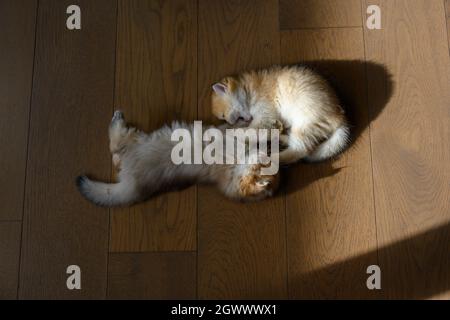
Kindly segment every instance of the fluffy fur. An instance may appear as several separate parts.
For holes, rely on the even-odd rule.
[[[337,155],[347,146],[349,139],[349,130],[344,112],[339,103],[337,96],[325,79],[307,67],[298,66],[290,67],[275,67],[265,70],[247,72],[237,77],[226,77],[220,82],[213,85],[212,104],[212,111],[215,116],[232,124],[241,119],[249,122],[249,127],[258,128],[272,128],[277,121],[281,122],[280,129],[285,129],[286,133],[281,135],[280,142],[288,147],[279,154],[281,164],[290,164],[303,158],[310,161],[321,161]]]
[[[189,129],[192,135],[193,126],[178,122],[174,122],[171,126],[165,126],[149,134],[126,127],[122,112],[116,111],[113,118],[109,129],[110,147],[114,164],[119,170],[117,183],[105,183],[91,180],[85,176],[77,177],[77,185],[80,192],[85,198],[98,205],[105,206],[122,206],[142,201],[151,196],[162,191],[170,190],[195,183],[208,183],[215,184],[225,196],[236,200],[251,201],[260,200],[273,195],[278,185],[279,175],[265,176],[260,174],[261,164],[224,165],[214,164],[210,165],[202,164],[185,164],[175,165],[171,159],[172,148],[178,143],[171,141],[171,135],[174,129],[180,128]]]

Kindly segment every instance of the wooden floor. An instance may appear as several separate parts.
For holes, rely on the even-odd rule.
[[[377,298],[450,299],[450,37],[450,1],[438,0],[267,0],[252,1],[204,0],[77,0],[82,12],[82,30],[69,31],[66,27],[66,9],[73,0],[1,0],[0,5],[0,182],[0,299],[82,299],[123,298],[238,299],[255,298],[294,299]],[[210,187],[192,187],[181,192],[166,194],[131,208],[110,210],[89,204],[76,192],[74,178],[84,172],[106,180],[113,178],[106,131],[114,108],[123,108],[129,121],[148,131],[174,119],[212,120],[209,101],[211,84],[224,76],[253,68],[303,62],[311,64],[328,77],[339,93],[353,124],[354,144],[337,161],[320,164],[299,164],[283,172],[283,188],[276,198],[256,204],[237,204],[226,200]],[[66,289],[66,267],[78,264],[82,273],[82,290]],[[374,4],[381,8],[382,30],[370,30],[366,27],[367,7]],[[374,264],[380,266],[382,290],[367,290],[367,267]]]

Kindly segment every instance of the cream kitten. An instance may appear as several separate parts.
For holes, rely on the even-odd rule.
[[[287,164],[295,162],[303,158],[310,161],[322,161],[338,154],[345,149],[349,141],[349,130],[344,112],[339,103],[337,96],[326,80],[309,68],[300,66],[284,67],[277,67],[265,70],[247,72],[237,77],[227,77],[220,82],[213,85],[212,104],[212,111],[215,116],[232,124],[241,119],[251,122],[249,126],[253,128],[270,128],[277,127],[287,129],[288,133],[280,136],[280,142],[288,147],[279,154],[280,164]]]
[[[184,164],[176,165],[172,162],[171,155],[172,149],[177,143],[170,140],[173,130],[180,128],[188,129],[193,134],[193,125],[175,122],[170,126],[165,126],[148,134],[126,127],[122,112],[116,111],[113,118],[109,129],[110,147],[114,165],[120,169],[117,183],[104,183],[91,180],[85,176],[77,177],[77,185],[80,192],[83,196],[97,205],[108,206],[122,206],[145,200],[156,193],[195,183],[208,183],[215,184],[225,196],[237,200],[251,201],[260,200],[273,195],[278,185],[279,175],[267,176],[260,174],[261,164],[243,164],[239,165],[217,164]]]

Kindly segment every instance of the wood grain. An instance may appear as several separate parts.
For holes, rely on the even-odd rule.
[[[2,181],[0,188],[0,220],[17,220],[22,219],[23,205],[23,200],[28,132],[28,120],[30,105],[34,53],[37,1],[23,0],[6,0],[0,2],[0,42],[2,46],[0,53],[0,142],[2,153],[0,160],[0,181]]]
[[[98,179],[110,179],[110,157],[108,153],[107,127],[112,113],[114,78],[114,55],[116,16],[116,2],[108,0],[91,1],[83,0],[77,2],[82,9],[82,30],[70,31],[66,28],[66,8],[70,5],[70,1],[53,0],[40,2],[38,15],[36,57],[32,101],[30,136],[27,175],[19,294],[21,298],[105,298],[108,231],[108,210],[91,205],[80,196],[75,186],[75,176],[85,172],[92,174]],[[82,290],[69,291],[66,287],[66,268],[73,264],[80,266],[82,273]]]
[[[447,31],[447,35],[449,50],[449,55],[450,53],[450,0],[446,0],[445,4],[446,8],[446,19]]]
[[[285,225],[284,200],[282,196],[261,203],[249,204],[238,204],[225,199],[210,187],[201,187],[198,194],[198,294],[200,299],[287,298],[286,273]],[[225,75],[241,72],[246,69],[267,66],[279,62],[278,6],[275,0],[253,2],[217,1],[204,0],[199,2],[199,79],[199,118],[212,120],[210,108],[210,97],[211,85]]]
[[[361,7],[360,0],[280,0],[280,25],[281,29],[323,28],[336,27],[348,27],[361,26]]]
[[[115,106],[124,110],[126,119],[146,131],[153,130],[174,120],[195,120],[197,113],[197,5],[196,0],[145,1],[141,0],[119,1],[117,58]],[[130,208],[112,210],[111,235],[110,250],[114,252],[121,251],[179,251],[196,249],[196,186],[185,190],[162,195]]]
[[[108,276],[108,299],[196,299],[196,252],[167,252],[165,253],[114,253],[110,254]]]
[[[379,246],[385,246],[426,231],[447,224],[450,219],[450,131],[449,112],[450,92],[448,88],[450,81],[450,65],[445,26],[444,2],[439,0],[409,0],[389,1],[370,1],[370,3],[379,5],[383,13],[382,30],[365,31],[367,58],[383,64],[392,71],[397,87],[390,102],[372,125],[373,164],[378,241]],[[435,232],[411,242],[400,252],[386,250],[380,253],[380,265],[383,272],[384,298],[425,298],[437,293],[443,286],[450,289],[450,232],[447,227],[443,232]],[[369,74],[369,102],[371,110],[378,111],[371,101],[385,94],[383,83]],[[448,290],[445,298],[450,298]]]
[[[21,232],[21,222],[0,222],[0,300],[11,299],[17,299],[18,277],[20,248]]]
[[[29,0],[1,0],[0,9],[0,141],[2,146],[0,186],[0,299],[31,298],[73,299],[78,298],[144,299],[333,298],[450,299],[450,184],[449,111],[450,57],[450,0],[315,0],[279,0],[254,1],[186,0],[117,0],[77,1],[82,11],[82,31],[66,30],[67,0]],[[296,63],[305,61],[323,73],[337,89],[351,119],[354,144],[338,160],[319,164],[299,164],[284,171],[283,188],[275,199],[254,204],[232,204],[209,186],[167,194],[128,209],[114,210],[109,227],[108,210],[92,206],[77,194],[73,179],[84,172],[106,181],[112,176],[106,131],[113,108],[123,108],[129,121],[148,131],[174,119],[214,121],[210,112],[210,85],[223,76],[278,63]],[[368,4],[380,5],[382,12],[382,30],[362,30]],[[73,263],[82,268],[82,291],[66,290],[66,268]],[[366,290],[367,265],[381,265],[382,292]]]
[[[313,65],[317,70],[329,78],[338,91],[352,125],[352,131],[355,142],[339,159],[319,164],[300,164],[288,169],[287,178],[284,183],[288,185],[286,200],[290,298],[301,299],[372,298],[377,293],[366,289],[366,267],[377,262],[376,251],[375,216],[373,206],[373,197],[368,118],[363,32],[360,28],[339,28],[314,30],[286,31],[281,33],[281,55],[283,63],[289,64],[303,62]],[[354,260],[350,258],[370,251],[374,252]]]

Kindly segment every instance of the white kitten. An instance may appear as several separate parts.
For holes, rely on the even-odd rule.
[[[120,168],[117,183],[106,183],[93,181],[85,176],[77,177],[77,185],[80,192],[84,197],[98,205],[107,206],[122,206],[145,200],[156,193],[195,183],[209,183],[214,184],[228,197],[236,200],[251,201],[260,200],[273,195],[278,186],[279,175],[262,175],[260,171],[263,165],[259,164],[242,164],[238,165],[218,164],[173,164],[171,157],[172,149],[178,143],[170,140],[173,131],[180,128],[187,129],[193,134],[193,125],[188,125],[184,123],[173,122],[171,126],[165,126],[149,134],[138,131],[134,128],[127,128],[122,113],[116,110],[109,129],[110,147],[114,165]]]

